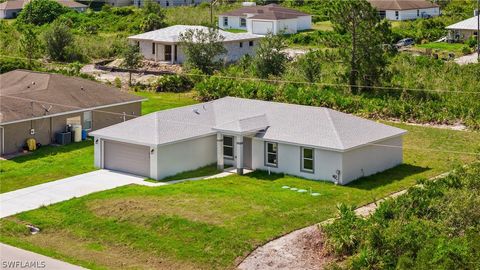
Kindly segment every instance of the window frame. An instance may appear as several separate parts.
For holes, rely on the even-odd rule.
[[[250,47],[254,46],[254,41],[252,40],[249,41],[249,45]]]
[[[152,42],[152,54],[155,55],[156,53],[156,46],[154,42]]]
[[[223,26],[228,26],[228,18],[229,17],[225,16],[223,18]]]
[[[240,18],[240,27],[246,27],[247,26],[246,19],[247,18]]]
[[[243,42],[239,42],[239,47],[242,48],[243,48]]]
[[[223,155],[224,159],[234,160],[235,154],[235,144],[234,137],[232,136],[228,136],[224,135],[223,138],[222,148],[223,150]],[[224,147],[231,148],[232,150],[232,156],[230,156],[226,155],[224,149],[226,148]],[[225,138],[231,138],[232,144],[231,146],[225,144]]]
[[[314,148],[306,147],[300,147],[300,168],[301,172],[312,173],[312,174],[315,173],[315,150]],[[306,169],[305,166],[305,160],[309,160],[312,161],[312,169]],[[312,152],[312,157],[310,158],[305,157],[304,150],[311,150]]]
[[[278,166],[279,160],[278,158],[279,154],[278,143],[275,142],[265,141],[264,146],[264,165],[268,167],[273,167],[277,168]],[[276,156],[276,163],[270,163],[268,162],[268,158],[269,154],[275,154]],[[268,146],[270,144],[275,146],[276,152],[275,153],[271,152],[268,152]]]
[[[91,111],[84,111],[83,114],[82,129],[92,130],[93,126],[93,112]],[[88,128],[87,129],[85,123],[88,122],[90,123],[90,127]],[[86,118],[87,119],[86,115],[89,115],[89,119],[87,122]]]

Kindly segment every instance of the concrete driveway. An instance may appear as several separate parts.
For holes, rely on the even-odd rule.
[[[0,194],[0,218],[6,217],[12,215],[67,200],[76,197],[80,197],[92,193],[110,189],[130,184],[144,184],[144,178],[142,177],[106,170],[95,171],[63,179]]]
[[[27,269],[31,270],[38,269],[51,269],[74,270],[87,270],[84,268],[80,267],[48,257],[35,253],[21,249],[1,243],[0,244],[0,260],[1,264],[0,269]]]

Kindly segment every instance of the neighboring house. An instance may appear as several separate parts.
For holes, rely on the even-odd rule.
[[[176,63],[181,64],[185,61],[185,55],[180,45],[180,34],[190,29],[208,31],[208,28],[203,26],[196,26],[176,25],[152,31],[137,35],[128,37],[129,40],[138,44],[141,52],[145,59],[157,61],[167,62],[172,64]],[[244,33],[232,33],[220,30],[220,35],[224,37],[223,43],[227,51],[226,55],[222,56],[225,62],[232,62],[237,60],[244,55],[248,54],[253,56],[258,42],[261,36]]]
[[[473,17],[446,27],[446,28],[449,32],[447,38],[448,41],[455,42],[463,42],[473,36],[477,37],[478,33],[478,15]]]
[[[276,4],[271,4],[264,6],[247,6],[228,12],[219,15],[218,27],[222,29],[238,29],[245,30],[249,33],[254,34],[265,35],[269,33],[278,34],[279,32],[283,32],[289,34],[304,30],[311,29],[312,20],[312,16],[308,14],[292,9],[282,7]]]
[[[440,15],[440,9],[439,5],[426,0],[367,0],[371,5],[379,11],[381,18],[385,18],[388,20],[397,21],[410,20],[414,20],[420,18],[428,18],[438,16]]]
[[[203,2],[211,3],[211,0],[150,0],[156,2],[162,6],[165,7],[181,6],[192,5],[197,5]],[[140,7],[144,5],[144,3],[148,0],[133,0],[133,4],[138,7]]]
[[[97,167],[121,171],[149,177],[158,180],[184,171],[193,170],[216,162],[221,170],[226,165],[235,165],[239,174],[243,174],[243,169],[262,170],[293,175],[316,180],[325,180],[345,184],[361,177],[371,175],[402,164],[402,137],[407,131],[326,108],[227,97],[209,102],[152,113],[129,121],[90,133],[95,137],[95,163]]]
[[[81,124],[83,129],[94,130],[102,128],[125,121],[141,114],[141,97],[122,92],[119,89],[89,80],[61,75],[21,70],[14,70],[0,75],[0,154],[14,153],[22,149],[27,138],[34,138],[39,143],[46,145],[52,143],[57,132],[65,132],[67,124]]]
[[[23,8],[30,0],[13,0],[11,1],[6,1],[2,3],[0,3],[0,19],[5,19],[16,18]],[[87,6],[83,4],[74,1],[66,0],[58,0],[57,2],[66,7],[70,8],[79,12],[84,12],[87,8]]]

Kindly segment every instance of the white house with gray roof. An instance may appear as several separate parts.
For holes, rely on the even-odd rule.
[[[141,52],[145,59],[164,62],[172,64],[182,64],[185,60],[185,55],[180,45],[180,35],[188,30],[193,30],[208,31],[208,27],[200,26],[176,25],[128,37],[131,42],[136,42],[139,46]],[[218,31],[223,38],[223,44],[227,51],[225,55],[222,56],[224,62],[233,62],[248,54],[252,56],[255,54],[255,50],[261,36],[247,33],[233,33],[220,30]]]
[[[244,169],[262,170],[299,176],[310,179],[331,181],[340,184],[346,184],[363,176],[371,175],[402,164],[402,136],[407,132],[401,129],[325,108],[262,101],[229,97],[225,97],[214,101],[157,112],[140,117],[90,133],[95,139],[95,163],[97,167],[127,172],[159,180],[178,173],[191,170],[214,163],[220,168],[233,165],[241,175]]]

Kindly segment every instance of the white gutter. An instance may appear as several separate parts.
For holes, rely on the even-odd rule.
[[[149,99],[142,99],[138,100],[132,101],[117,103],[88,108],[81,109],[70,111],[59,113],[47,115],[36,117],[25,119],[16,120],[8,122],[4,122],[0,123],[0,125],[4,125],[17,123],[22,122],[35,120],[53,117],[64,115],[81,112],[88,111],[92,111],[100,109],[105,108],[124,105],[129,104],[146,101]],[[37,103],[43,103],[47,104],[50,102],[44,101],[34,101]]]

